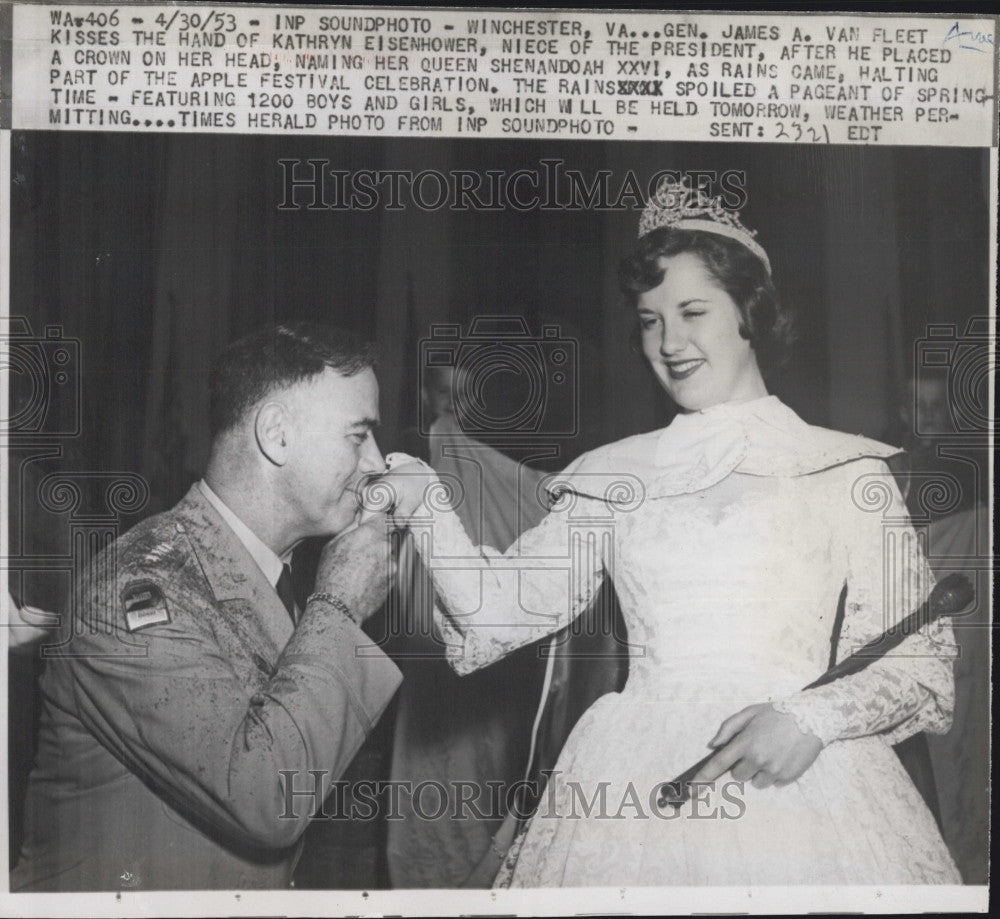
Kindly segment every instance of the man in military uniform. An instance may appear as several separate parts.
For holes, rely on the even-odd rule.
[[[172,510],[138,524],[100,556],[79,586],[70,620],[43,677],[39,752],[28,795],[26,843],[11,880],[11,890],[271,888],[290,884],[302,832],[332,781],[343,771],[398,687],[400,672],[358,628],[383,602],[392,566],[384,517],[359,523],[357,490],[367,476],[385,469],[371,432],[378,419],[378,389],[369,348],[347,333],[318,324],[298,323],[257,332],[227,348],[212,374],[213,447],[205,475]],[[300,611],[293,602],[287,562],[295,545],[306,537],[339,535],[323,549],[314,593]],[[289,794],[319,787],[318,799]]]

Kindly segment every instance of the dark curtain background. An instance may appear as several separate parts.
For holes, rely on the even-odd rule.
[[[420,211],[279,210],[284,194],[281,159],[327,159],[330,169],[541,170],[540,159],[554,157],[589,176],[610,168],[616,190],[630,169],[644,182],[658,169],[744,170],[749,201],[742,215],[770,254],[780,293],[799,315],[799,344],[790,366],[772,382],[773,389],[808,421],[883,438],[895,420],[902,378],[912,366],[913,345],[931,322],[964,323],[988,311],[988,155],[980,150],[703,144],[147,135],[54,132],[14,133],[12,161],[11,314],[26,318],[37,336],[49,325],[80,341],[80,435],[46,440],[11,451],[11,525],[13,593],[25,602],[58,607],[63,585],[29,569],[28,556],[70,557],[69,515],[38,506],[37,485],[50,472],[134,472],[149,483],[149,501],[118,518],[119,528],[173,504],[200,474],[208,451],[206,379],[211,357],[229,341],[263,323],[295,318],[324,319],[361,331],[379,343],[383,451],[398,447],[401,433],[416,424],[419,392],[418,343],[438,321],[463,323],[483,315],[522,316],[534,334],[546,323],[577,342],[579,412],[576,436],[545,438],[560,450],[542,465],[555,469],[595,445],[665,424],[672,411],[628,343],[632,325],[617,291],[617,265],[634,240],[640,211]],[[30,751],[30,675],[23,664],[12,673],[12,704],[21,714],[12,728],[14,852],[20,795]]]

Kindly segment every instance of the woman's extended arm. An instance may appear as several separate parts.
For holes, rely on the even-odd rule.
[[[907,637],[898,647],[859,672],[814,689],[803,690],[781,700],[751,706],[726,719],[710,745],[721,749],[697,773],[693,782],[711,781],[730,770],[736,780],[752,780],[758,787],[787,784],[805,773],[825,744],[883,732],[892,745],[921,730],[945,732],[949,727],[954,698],[952,665],[956,649],[950,625],[941,620]],[[840,471],[844,487],[830,492],[836,506],[831,517],[844,520],[841,539],[848,548],[847,601],[837,652],[838,661],[850,655],[905,618],[928,597],[934,582],[892,475],[882,461],[850,464]],[[884,499],[875,509],[864,509],[854,486],[868,487],[868,495],[881,494]]]
[[[775,704],[776,709],[793,715],[800,727],[818,736],[825,743],[883,732],[892,745],[919,731],[946,732],[950,726],[954,700],[953,662],[957,650],[949,621],[939,620],[907,637],[898,647],[860,672],[816,689],[803,691]],[[863,509],[852,502],[848,540],[847,600],[837,652],[839,661],[900,622],[926,599],[935,583],[894,480],[884,463],[872,463],[867,470],[859,470],[853,477],[856,500],[864,487],[885,497],[879,508]]]
[[[589,605],[604,577],[603,560],[611,540],[611,513],[600,501],[569,495],[536,527],[526,533],[505,553],[473,545],[449,502],[460,498],[460,484],[439,479],[427,465],[415,462],[397,466],[379,482],[392,489],[395,499],[394,518],[398,525],[408,527],[445,610],[434,615],[446,643],[448,660],[457,673],[468,673],[497,660],[516,649],[555,632],[567,625]]]

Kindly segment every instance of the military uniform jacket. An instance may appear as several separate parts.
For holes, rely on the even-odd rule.
[[[342,773],[399,685],[399,670],[351,620],[324,606],[308,611],[295,629],[279,597],[241,542],[195,485],[175,508],[138,525],[99,556],[77,594],[64,641],[55,649],[42,680],[43,701],[37,762],[29,784],[23,857],[11,877],[11,890],[226,889],[283,887],[289,884],[305,827],[332,782]],[[317,789],[319,797],[289,793]]]

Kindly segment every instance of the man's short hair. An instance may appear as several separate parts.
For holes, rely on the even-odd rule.
[[[236,426],[250,409],[270,393],[316,376],[330,368],[347,378],[375,365],[374,345],[354,333],[325,323],[297,321],[259,329],[230,344],[214,363],[210,378],[210,429],[213,437]]]

